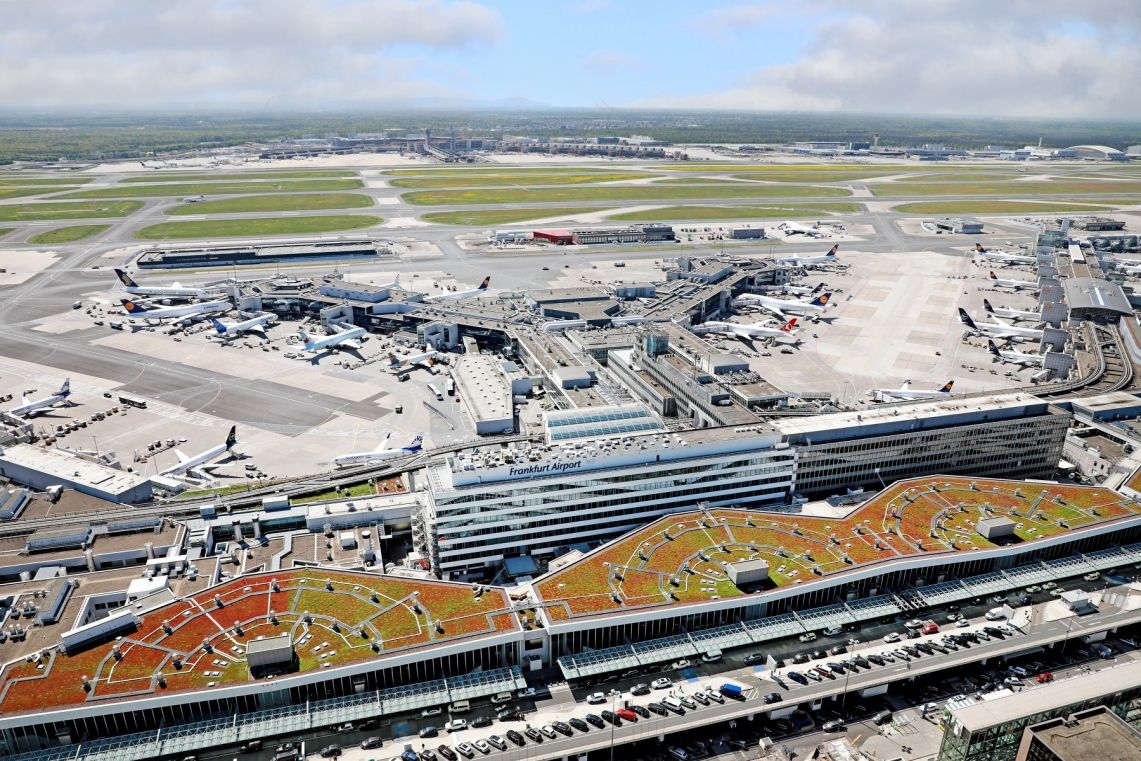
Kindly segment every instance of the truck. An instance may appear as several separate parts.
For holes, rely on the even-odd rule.
[[[121,404],[141,409],[147,409],[147,401],[125,396],[119,396],[118,400]]]
[[[721,694],[729,698],[737,700],[744,700],[743,689],[740,685],[732,683],[725,683],[720,686]]]
[[[456,385],[454,379],[448,376],[445,386],[447,395],[450,396],[454,396],[455,394]]]
[[[434,395],[437,401],[443,401],[443,395],[441,391],[433,384],[429,383],[427,387],[430,392]]]

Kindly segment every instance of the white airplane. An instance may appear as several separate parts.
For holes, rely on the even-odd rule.
[[[986,258],[1001,262],[1021,264],[1033,264],[1037,263],[1037,257],[1033,256],[1015,254],[1002,251],[991,251],[976,243],[975,250],[975,254],[980,254]]]
[[[1141,264],[1133,265],[1127,265],[1123,266],[1115,264],[1115,271],[1120,272],[1128,276],[1135,276],[1141,273]]]
[[[794,286],[789,284],[777,286],[759,286],[760,293],[778,293],[788,295],[797,295],[801,296],[810,295],[814,295],[823,290],[826,284],[822,282],[812,288],[806,287]]]
[[[61,402],[66,401],[70,394],[70,381],[68,377],[63,383],[59,391],[52,395],[38,400],[29,401],[26,396],[22,396],[22,404],[11,410],[6,413],[17,418],[33,417]]]
[[[460,300],[485,294],[488,288],[491,276],[488,275],[477,288],[463,291],[445,291],[436,295],[426,297],[423,302],[430,303],[445,301]]]
[[[421,452],[423,436],[417,433],[408,446],[398,449],[388,449],[388,442],[391,434],[387,434],[379,446],[372,452],[346,454],[334,458],[333,462],[336,467],[343,467],[355,465],[373,464]]]
[[[124,270],[116,268],[114,272],[123,285],[126,292],[138,296],[153,296],[179,298],[205,298],[209,296],[209,292],[206,288],[184,287],[176,282],[169,286],[143,286],[136,283]]]
[[[236,337],[244,333],[253,331],[263,333],[266,325],[276,320],[276,314],[266,313],[234,324],[226,324],[214,318],[209,318],[218,336],[227,338]]]
[[[1043,330],[1015,327],[1001,322],[989,323],[976,323],[964,309],[959,307],[959,320],[970,329],[992,338],[1023,340],[1038,340],[1043,336]]]
[[[1026,319],[1041,322],[1042,320],[1041,316],[1038,312],[1014,309],[1007,307],[993,307],[989,301],[985,298],[983,302],[985,311],[992,316],[1013,319]]]
[[[377,284],[372,287],[380,289],[388,289],[397,288],[401,287],[400,280],[400,276],[398,272],[393,279],[395,280],[385,283]]]
[[[351,327],[325,337],[312,337],[302,329],[298,329],[298,336],[304,343],[303,350],[314,353],[329,349],[342,349],[357,350],[361,349],[361,343],[355,340],[365,334],[365,329],[361,327]]]
[[[910,380],[904,382],[900,389],[873,389],[869,392],[873,397],[873,401],[880,402],[942,398],[950,396],[954,384],[953,380],[949,381],[940,388],[927,390],[912,389]]]
[[[704,323],[698,327],[702,331],[735,337],[747,340],[755,338],[769,338],[773,339],[792,338],[799,332],[796,328],[797,318],[792,318],[779,328],[770,327],[759,325],[743,325],[739,324],[713,321]]]
[[[161,471],[160,475],[167,476],[186,476],[203,481],[208,481],[214,479],[210,471],[222,465],[212,464],[213,460],[227,453],[232,457],[239,456],[232,450],[237,443],[236,432],[236,426],[232,426],[224,442],[201,452],[193,456],[188,456],[177,449],[173,450],[179,460],[177,464]]]
[[[1016,290],[1028,289],[1029,290],[1038,290],[1038,284],[1033,282],[1000,278],[999,279],[992,270],[989,274],[989,278],[992,284],[998,287]]]
[[[817,223],[811,226],[807,226],[791,221],[785,221],[777,225],[777,229],[782,231],[787,235],[800,234],[811,237],[821,237],[825,235],[825,231],[821,230]]]
[[[440,354],[434,350],[430,350],[419,354],[411,355],[403,358],[391,353],[388,356],[390,361],[389,368],[391,372],[398,374],[409,372],[418,367],[422,367],[432,372],[432,367],[434,364],[434,359]]]
[[[1042,366],[1044,362],[1044,355],[1032,354],[1023,353],[1011,350],[1000,350],[993,340],[988,339],[988,348],[991,354],[997,359],[1004,363],[1018,364],[1024,367]]]
[[[831,292],[820,295],[808,302],[780,299],[754,294],[745,294],[737,298],[734,303],[738,305],[757,307],[773,314],[779,318],[786,319],[789,314],[803,315],[822,314],[829,304],[832,296]]]
[[[227,311],[233,307],[228,300],[221,300],[189,304],[184,306],[145,308],[136,301],[121,299],[121,303],[129,316],[147,319],[164,319]]]
[[[803,256],[795,255],[776,259],[777,263],[795,267],[838,263],[838,248],[839,244],[834,244],[826,254],[817,256]]]

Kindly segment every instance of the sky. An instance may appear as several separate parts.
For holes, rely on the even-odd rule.
[[[1141,3],[1136,0],[859,0],[735,3],[650,0],[85,0],[79,2],[0,0],[0,108],[89,108],[238,107],[256,109],[380,108],[419,105],[648,108],[1110,118],[1141,118]]]

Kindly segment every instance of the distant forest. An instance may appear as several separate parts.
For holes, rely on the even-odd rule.
[[[0,162],[111,159],[167,155],[282,139],[400,130],[417,135],[427,128],[440,135],[451,131],[480,138],[500,135],[557,136],[644,135],[675,143],[784,143],[801,140],[867,142],[878,132],[881,146],[909,146],[937,143],[959,148],[1019,147],[1041,141],[1047,148],[1081,144],[1104,144],[1121,149],[1141,141],[1141,127],[1138,123],[1072,120],[1023,120],[968,117],[932,117],[862,114],[760,113],[586,110],[518,111],[421,111],[410,111],[303,114],[103,114],[81,115],[37,114],[0,114]]]

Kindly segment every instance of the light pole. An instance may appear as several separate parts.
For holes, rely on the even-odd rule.
[[[617,698],[621,695],[620,691],[612,689],[610,692],[611,702],[611,712],[612,716],[611,720],[610,739],[610,752],[609,756],[610,761],[614,760],[615,731],[617,723],[616,706]]]

